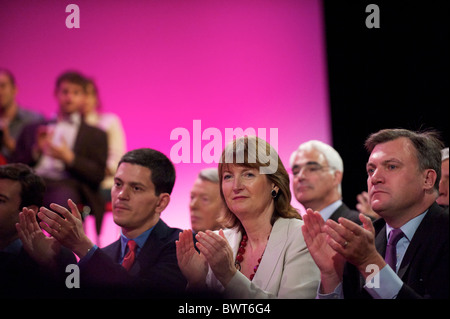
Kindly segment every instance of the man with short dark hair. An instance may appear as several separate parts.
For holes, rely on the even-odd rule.
[[[32,171],[27,165],[19,164],[8,164],[0,166],[0,294],[1,298],[58,296],[57,289],[64,288],[65,266],[76,262],[76,258],[71,252],[61,248],[59,244],[55,244],[50,238],[46,239],[54,244],[46,246],[48,258],[44,260],[40,259],[34,260],[29,256],[33,253],[28,249],[37,249],[37,247],[28,247],[26,242],[19,238],[19,233],[16,227],[22,215],[21,211],[26,211],[29,217],[35,220],[38,208],[42,203],[45,187],[43,180]]]
[[[386,129],[373,134],[366,140],[366,147],[370,154],[366,167],[368,176],[367,182],[371,208],[382,217],[372,224],[369,218],[360,213],[363,228],[344,218],[339,219],[339,223],[330,220],[324,221],[317,212],[308,211],[304,218],[305,225],[302,229],[310,252],[321,271],[321,282],[318,294],[320,298],[361,298],[368,297],[386,299],[399,298],[429,298],[440,299],[449,297],[449,216],[436,202],[441,171],[441,155],[442,143],[433,132],[420,133],[402,129]]]
[[[104,209],[104,203],[100,191],[100,184],[105,174],[107,154],[107,137],[105,132],[98,128],[87,125],[81,120],[80,109],[84,102],[86,93],[86,79],[81,73],[70,71],[60,75],[56,81],[55,96],[59,106],[57,118],[53,120],[30,124],[24,128],[17,142],[17,148],[12,161],[24,163],[33,167],[38,175],[43,177],[47,186],[47,191],[44,198],[44,205],[48,206],[51,202],[66,206],[68,197],[87,208],[85,213],[102,214]]]
[[[181,230],[167,226],[159,217],[170,202],[170,197],[175,181],[175,169],[170,160],[163,154],[155,150],[143,148],[131,151],[125,154],[120,161],[114,178],[115,182],[111,192],[114,222],[121,227],[121,236],[117,241],[102,249],[93,244],[84,232],[78,211],[75,204],[69,200],[72,215],[67,209],[53,203],[49,209],[42,208],[38,215],[42,220],[41,227],[55,238],[79,256],[81,286],[90,288],[87,293],[100,293],[102,297],[170,297],[184,292],[186,281],[178,266],[175,243]]]

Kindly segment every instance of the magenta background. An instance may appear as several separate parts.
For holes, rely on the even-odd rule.
[[[8,68],[15,74],[19,88],[18,100],[23,105],[51,116],[57,107],[53,95],[55,78],[65,69],[77,69],[96,79],[105,111],[117,113],[121,118],[127,135],[128,149],[147,147],[157,149],[169,156],[171,148],[176,142],[169,139],[173,128],[184,127],[192,133],[193,119],[202,120],[202,131],[209,127],[219,128],[224,138],[224,128],[268,128],[278,128],[278,151],[286,167],[292,151],[302,142],[312,138],[331,143],[323,14],[321,1],[305,0],[255,0],[221,1],[217,0],[99,1],[6,1],[0,0],[0,65]],[[200,169],[212,164],[176,164],[177,178],[171,203],[161,216],[171,227],[190,228],[188,205],[190,189]],[[69,29],[65,27],[66,5],[74,3],[80,7],[80,29]],[[293,204],[300,207],[294,199]]]

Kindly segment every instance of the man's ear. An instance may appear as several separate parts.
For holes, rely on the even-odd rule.
[[[156,213],[161,214],[168,205],[170,202],[170,195],[167,193],[161,193],[159,196],[159,201],[155,209]]]
[[[342,182],[343,177],[343,173],[341,171],[335,170],[334,173],[334,182],[335,186],[337,186],[341,184]]]
[[[424,185],[425,191],[432,191],[434,190],[434,186],[437,178],[437,174],[435,170],[431,169],[427,169],[424,173]]]

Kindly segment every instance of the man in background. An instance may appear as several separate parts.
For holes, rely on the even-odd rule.
[[[57,117],[53,120],[30,124],[25,127],[19,137],[15,153],[12,159],[15,162],[21,162],[33,167],[37,174],[44,178],[47,187],[47,191],[44,198],[44,205],[47,206],[51,203],[56,203],[67,207],[67,199],[71,198],[85,209],[85,213],[102,214],[104,209],[104,201],[100,192],[100,185],[105,175],[107,155],[107,137],[105,132],[98,128],[87,125],[82,121],[80,109],[85,101],[87,79],[78,72],[70,71],[62,73],[57,79],[55,89],[55,97],[59,107]]]
[[[11,154],[16,150],[16,141],[24,126],[30,123],[43,120],[43,116],[36,112],[31,111],[19,106],[16,97],[18,89],[14,75],[8,70],[0,67],[0,153],[3,157],[4,162],[9,161]]]
[[[220,191],[219,178],[217,168],[208,168],[200,171],[196,180],[191,190],[189,207],[190,211],[192,231],[196,232],[210,230],[217,230],[221,228],[220,219],[224,212],[225,206],[220,195]]]
[[[317,140],[311,140],[300,145],[292,154],[290,158],[290,164],[293,176],[293,191],[296,198],[306,209],[310,208],[315,211],[319,211],[324,220],[330,219],[337,221],[339,217],[344,217],[357,223],[361,223],[358,217],[359,213],[348,208],[342,201],[342,188],[341,184],[343,176],[343,163],[342,159],[336,150],[329,145]]]

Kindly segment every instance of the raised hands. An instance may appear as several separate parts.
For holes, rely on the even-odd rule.
[[[200,251],[205,257],[213,272],[216,277],[222,284],[225,287],[237,271],[234,265],[234,254],[229,244],[224,235],[223,230],[219,230],[219,234],[209,230],[205,232],[199,232],[196,237],[198,241],[197,246]]]
[[[60,251],[61,247],[59,243],[55,238],[46,236],[38,225],[36,218],[36,213],[33,209],[23,208],[22,212],[19,215],[19,222],[15,225],[24,248],[27,252],[35,261],[44,266],[51,267],[56,266],[56,257]]]
[[[364,277],[372,272],[366,272],[367,265],[371,264],[375,264],[381,269],[385,264],[383,259],[376,250],[374,242],[375,232],[371,220],[363,214],[359,216],[362,223],[363,227],[345,218],[339,218],[339,223],[329,219],[325,223],[319,212],[314,212],[309,208],[303,217],[304,221],[302,228],[303,235],[311,255],[319,268],[321,272],[321,293],[331,293],[337,285],[342,281],[343,268],[346,260],[356,266]]]
[[[60,242],[64,246],[71,250],[80,258],[84,257],[87,253],[94,245],[84,232],[81,216],[75,203],[69,199],[68,202],[71,212],[70,212],[64,207],[57,204],[50,204],[50,208],[54,210],[54,211],[48,209],[42,206],[37,216],[43,221],[40,224],[41,227]]]
[[[16,226],[17,230],[27,252],[36,260],[42,263],[50,263],[60,250],[60,244],[73,251],[80,258],[84,257],[87,253],[94,245],[87,236],[84,231],[81,216],[75,203],[69,199],[68,204],[71,210],[71,213],[65,208],[56,204],[51,204],[50,207],[53,211],[42,206],[37,215],[41,221],[38,225],[35,212],[25,207],[19,215],[19,222]],[[46,236],[42,230],[46,231],[51,237]]]
[[[359,217],[362,223],[362,227],[351,221],[341,217],[338,224],[331,220],[327,220],[325,230],[329,236],[329,245],[349,262],[356,266],[365,279],[370,272],[365,271],[368,265],[377,265],[379,269],[385,266],[386,264],[382,256],[377,251],[375,245],[375,231],[370,218],[361,213]]]
[[[200,288],[204,287],[209,264],[216,278],[225,286],[231,279],[237,270],[234,266],[233,252],[226,239],[222,230],[217,234],[211,231],[200,232],[195,236],[198,241],[196,245],[200,253],[195,250],[192,231],[186,230],[180,233],[179,239],[176,243],[178,264],[183,274],[189,282],[189,286]]]
[[[321,293],[327,293],[332,292],[335,288],[342,280],[343,270],[345,262],[345,258],[329,245],[330,239],[326,231],[326,225],[322,217],[319,212],[315,212],[311,209],[307,209],[306,214],[303,215],[304,224],[302,227],[302,233],[311,255],[321,272]]]
[[[178,263],[180,269],[188,282],[188,286],[193,289],[204,289],[208,267],[207,262],[203,255],[199,254],[195,249],[194,245],[193,234],[191,230],[185,230],[179,235],[179,239],[176,243],[176,251]]]

